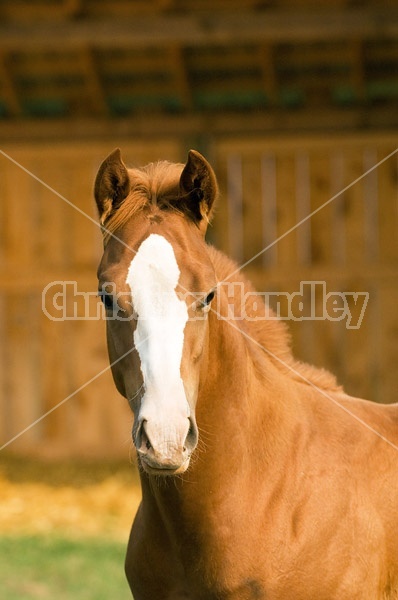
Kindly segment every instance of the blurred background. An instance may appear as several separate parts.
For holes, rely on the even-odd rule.
[[[189,148],[200,150],[215,167],[222,194],[208,239],[239,262],[260,291],[299,292],[301,281],[324,281],[328,292],[369,292],[369,300],[360,328],[348,329],[345,321],[311,320],[291,323],[295,356],[332,370],[349,393],[382,402],[392,402],[398,388],[398,153],[398,16],[398,3],[393,0],[20,0],[0,2],[0,444],[0,539],[5,553],[0,561],[0,596],[12,599],[57,598],[80,598],[78,591],[67,586],[92,572],[103,575],[83,588],[81,598],[129,598],[122,574],[123,552],[130,523],[139,500],[135,467],[130,465],[132,416],[115,389],[109,372],[103,320],[51,320],[42,311],[42,290],[53,281],[76,281],[78,292],[97,291],[96,268],[101,256],[101,236],[96,221],[92,192],[93,181],[101,160],[118,145],[128,166],[140,165],[159,159],[184,162]],[[67,315],[84,316],[84,303],[69,290]],[[334,197],[323,209],[274,244],[299,221]],[[94,569],[93,555],[115,561]],[[50,302],[47,312],[60,316]],[[97,300],[89,300],[94,315]],[[317,292],[318,308],[323,299]]]

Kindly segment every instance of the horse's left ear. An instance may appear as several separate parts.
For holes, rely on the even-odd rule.
[[[188,154],[188,159],[180,178],[180,197],[178,203],[180,208],[194,220],[201,230],[205,231],[212,215],[214,204],[218,194],[218,187],[215,174],[212,168],[205,158],[198,152],[194,150],[190,150]]]

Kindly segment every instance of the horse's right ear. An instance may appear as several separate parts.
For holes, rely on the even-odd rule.
[[[120,149],[117,148],[103,161],[96,176],[94,188],[94,194],[101,223],[103,223],[112,212],[117,209],[130,192],[130,182],[128,172],[126,167],[122,160]]]

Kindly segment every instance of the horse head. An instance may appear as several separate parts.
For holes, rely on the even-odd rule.
[[[150,474],[167,475],[182,473],[188,468],[191,456],[198,443],[198,430],[195,413],[200,383],[208,368],[208,350],[209,340],[208,317],[217,282],[204,237],[218,191],[214,172],[205,159],[196,151],[190,151],[186,165],[161,162],[139,169],[127,169],[121,158],[120,150],[115,150],[101,165],[95,183],[95,198],[104,234],[104,253],[98,270],[99,292],[106,311],[108,349],[114,381],[119,392],[128,399],[134,415],[133,440],[142,469]]]

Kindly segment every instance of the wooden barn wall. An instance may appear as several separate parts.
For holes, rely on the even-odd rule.
[[[94,318],[98,307],[96,269],[101,253],[101,236],[97,224],[76,210],[75,206],[96,221],[91,187],[99,163],[114,146],[121,144],[127,164],[142,164],[161,158],[180,161],[186,157],[185,141],[165,139],[133,144],[114,140],[99,143],[10,146],[2,149],[10,158],[0,155],[0,307],[0,446],[15,438],[7,447],[8,451],[41,453],[50,456],[75,455],[110,456],[129,454],[132,417],[125,401],[116,392],[108,366],[104,322]],[[322,288],[329,292],[368,292],[369,299],[360,328],[347,328],[347,321],[313,320],[289,321],[296,356],[334,371],[350,393],[382,401],[392,401],[398,386],[397,364],[398,350],[398,162],[396,154],[358,181],[350,185],[395,149],[397,136],[373,134],[330,138],[215,139],[206,148],[219,176],[221,198],[209,238],[238,261],[263,292],[300,292],[300,282],[325,282],[314,289],[315,315],[322,315]],[[94,293],[89,301],[91,320],[50,320],[43,312],[43,288],[54,282],[75,282],[77,291]],[[72,283],[67,285],[67,316],[84,315],[84,298],[74,295]],[[49,314],[59,318],[61,314],[50,291],[62,292],[62,283],[48,291],[44,307]],[[337,196],[311,218],[302,220],[332,197]],[[306,286],[303,301],[308,303],[312,292]],[[351,296],[350,305],[355,317],[355,304]]]
[[[228,199],[219,206],[216,227],[221,246],[241,264],[245,264],[245,270],[259,291],[300,293],[300,282],[321,282],[315,286],[304,285],[304,312],[293,312],[294,320],[287,321],[292,332],[294,353],[303,360],[332,370],[349,393],[381,402],[397,401],[398,375],[398,166],[397,135],[357,135],[350,137],[334,136],[311,138],[267,140],[230,140],[218,143],[216,151],[218,171],[222,185],[222,195]],[[343,308],[339,298],[345,292],[353,317],[350,328],[345,318],[339,321],[322,318],[327,313],[334,318],[344,312],[334,313],[331,303],[336,299],[338,307]],[[363,318],[359,323],[359,304],[353,300],[356,292],[369,294]],[[286,300],[281,306],[282,316],[289,316]],[[310,318],[311,293],[314,297],[314,319]],[[329,300],[324,311],[325,294],[336,293]],[[374,167],[393,152],[391,158]],[[314,211],[312,218],[305,217]],[[221,232],[220,222],[225,225]]]
[[[1,310],[0,438],[3,445],[49,411],[53,411],[8,446],[9,451],[38,452],[49,456],[78,455],[106,456],[119,455],[128,456],[131,443],[132,418],[126,402],[115,389],[110,372],[105,340],[105,322],[94,318],[99,301],[95,296],[97,288],[96,270],[102,253],[102,238],[98,227],[92,191],[94,178],[100,162],[116,145],[113,141],[104,144],[67,146],[59,145],[2,149],[30,174],[5,157],[0,155],[1,229],[0,252],[2,267],[0,276]],[[91,292],[89,299],[91,320],[73,320],[74,309],[79,317],[85,314],[84,299],[75,295],[73,283],[66,284],[67,309],[65,313],[69,320],[50,320],[42,311],[42,295],[45,287],[56,281],[76,283],[77,292]],[[151,143],[123,144],[123,150],[127,161],[133,164],[144,164],[160,157],[179,160],[178,144],[158,140]],[[62,310],[53,307],[53,302],[61,303],[60,296],[53,300],[53,295],[63,291],[60,285],[49,289],[44,306],[47,312],[57,319],[63,316]],[[78,207],[85,215],[77,211],[74,206]]]

